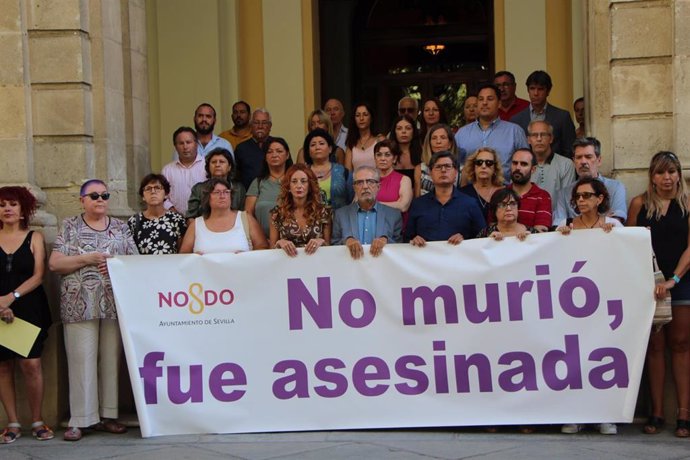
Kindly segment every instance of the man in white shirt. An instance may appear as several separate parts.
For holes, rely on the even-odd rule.
[[[170,184],[171,188],[165,203],[166,209],[174,209],[182,215],[186,214],[188,202],[192,187],[197,183],[206,180],[205,162],[203,157],[198,151],[198,143],[197,134],[191,127],[180,127],[173,133],[173,143],[178,158],[163,167],[162,172]]]

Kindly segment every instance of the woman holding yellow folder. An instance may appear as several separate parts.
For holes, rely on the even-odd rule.
[[[23,187],[13,186],[0,188],[0,319],[9,325],[18,317],[42,329],[26,358],[0,345],[0,399],[6,412],[9,423],[2,432],[0,443],[9,444],[21,437],[21,427],[17,416],[14,380],[15,365],[19,367],[24,375],[25,389],[32,417],[32,434],[38,440],[48,440],[54,437],[53,431],[42,420],[41,410],[43,395],[43,381],[40,356],[51,320],[47,297],[41,285],[45,268],[45,249],[43,236],[39,232],[29,231],[29,222],[36,209],[36,200],[29,190]]]

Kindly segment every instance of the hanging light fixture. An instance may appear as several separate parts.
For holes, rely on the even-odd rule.
[[[438,55],[441,52],[445,49],[445,45],[441,44],[430,44],[424,46],[423,49],[428,52],[434,56]]]

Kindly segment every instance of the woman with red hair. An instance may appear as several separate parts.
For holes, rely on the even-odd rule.
[[[45,269],[45,249],[43,235],[38,232],[29,230],[29,223],[36,209],[36,199],[26,187],[11,186],[0,188],[0,282],[0,319],[9,325],[17,318],[28,322],[40,328],[39,334],[26,358],[7,348],[0,346],[0,397],[9,422],[0,439],[0,443],[11,443],[21,436],[21,426],[17,418],[14,370],[16,365],[20,368],[24,376],[25,391],[29,403],[32,420],[32,435],[39,440],[48,440],[54,437],[53,431],[43,422],[41,411],[43,396],[43,381],[40,357],[51,321],[50,312],[46,295],[41,284]]]
[[[270,243],[272,247],[283,249],[289,256],[293,257],[297,255],[296,247],[304,247],[307,254],[313,254],[320,246],[330,244],[332,215],[332,209],[322,201],[320,188],[316,176],[309,166],[302,164],[297,164],[290,167],[283,178],[278,203],[271,213]]]

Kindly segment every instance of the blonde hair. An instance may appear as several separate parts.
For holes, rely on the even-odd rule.
[[[319,109],[314,109],[308,116],[306,122],[307,130],[310,131],[311,120],[315,115],[319,117],[320,122],[326,125],[326,130],[333,138],[334,134],[334,131],[331,119],[323,110]]]
[[[464,165],[463,172],[470,181],[475,182],[476,178],[474,161],[481,152],[488,152],[492,154],[494,162],[494,173],[491,180],[493,185],[501,187],[504,185],[504,178],[502,165],[499,157],[497,153],[493,148],[487,147],[481,147],[467,157]]]
[[[447,150],[454,154],[453,155],[457,157],[457,147],[453,133],[451,128],[447,124],[438,123],[429,128],[427,131],[423,141],[421,159],[422,163],[428,165],[434,152],[432,152],[430,144],[432,133],[440,129],[444,129],[448,137],[451,148]]]
[[[653,216],[657,221],[662,217],[663,209],[663,201],[656,192],[656,188],[652,181],[654,174],[666,172],[671,169],[676,169],[679,175],[679,179],[675,197],[673,198],[681,209],[684,215],[688,215],[688,192],[685,180],[682,176],[682,168],[679,159],[673,152],[667,151],[658,151],[652,158],[648,171],[649,180],[647,190],[643,195],[644,204],[647,210],[646,218],[650,220]]]

